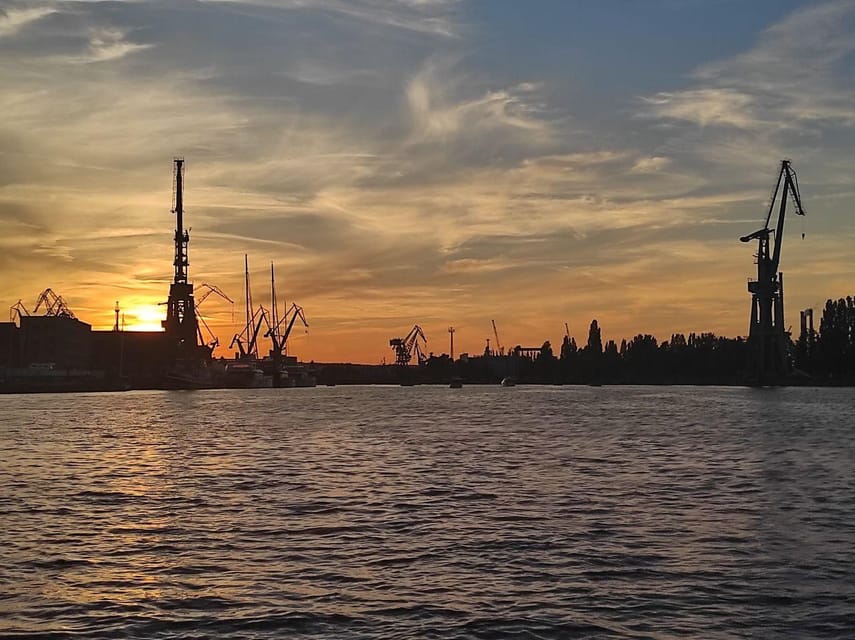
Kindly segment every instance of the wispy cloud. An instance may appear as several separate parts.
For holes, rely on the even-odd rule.
[[[675,91],[662,92],[645,99],[646,114],[705,126],[710,125],[727,126],[754,131],[789,129],[803,130],[833,122],[849,126],[855,123],[855,91],[852,87],[851,66],[843,64],[855,51],[855,1],[840,0],[820,4],[796,11],[784,20],[766,29],[749,51],[729,59],[707,64],[698,69],[693,76],[696,87]]]
[[[459,26],[453,19],[453,12],[461,0],[200,0],[204,2],[219,3],[237,6],[244,5],[282,9],[310,11],[322,11],[340,15],[370,23],[422,33],[448,37],[457,37],[460,31]]]
[[[41,6],[18,8],[13,6],[5,9],[0,6],[0,37],[12,35],[16,33],[22,28],[54,12],[52,8],[48,6]]]

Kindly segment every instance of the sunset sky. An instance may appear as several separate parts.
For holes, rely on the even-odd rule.
[[[482,352],[494,318],[504,346],[560,343],[566,321],[579,343],[596,317],[606,339],[707,330],[730,336],[747,334],[754,247],[737,239],[761,227],[782,157],[792,158],[808,218],[789,218],[783,247],[787,321],[798,331],[798,310],[855,292],[855,1],[735,0],[185,0],[122,1],[0,0],[0,300],[7,308],[21,298],[28,307],[46,286],[62,295],[76,315],[96,328],[112,327],[114,302],[119,299],[129,329],[158,326],[172,273],[172,157],[186,158],[186,226],[191,227],[190,274],[193,282],[215,284],[236,300],[235,319],[243,318],[243,255],[249,254],[255,301],[268,305],[269,264],[275,260],[279,293],[305,307],[310,333],[296,332],[291,350],[305,360],[376,362],[393,357],[387,341],[420,323],[434,352],[448,352],[448,325],[455,325],[455,351]],[[235,330],[230,305],[211,296],[200,309],[226,346]]]

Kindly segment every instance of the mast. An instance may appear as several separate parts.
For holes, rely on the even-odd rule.
[[[249,279],[248,259],[248,255],[245,253],[245,314],[246,318],[245,325],[246,327],[250,326],[251,314],[250,310],[251,304],[250,284]]]
[[[176,217],[176,225],[174,235],[174,277],[170,287],[167,305],[167,317],[162,323],[174,360],[192,358],[197,346],[198,325],[192,284],[188,282],[189,257],[188,253],[189,233],[184,227],[183,215],[184,211],[183,198],[184,158],[174,158],[174,207],[172,211]]]
[[[273,326],[277,326],[278,322],[278,316],[276,296],[275,286],[274,265],[273,261],[271,261],[271,302],[272,324]]]

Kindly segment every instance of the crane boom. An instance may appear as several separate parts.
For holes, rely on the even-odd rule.
[[[206,283],[202,283],[197,289],[207,289],[196,301],[196,305],[197,307],[208,298],[211,294],[215,294],[232,304],[235,302],[217,286]]]
[[[779,271],[788,199],[792,201],[795,214],[805,216],[796,176],[789,159],[783,159],[763,228],[740,238],[742,242],[758,241],[758,250],[756,255],[757,279],[748,281],[748,289],[752,296],[749,342],[752,360],[750,364],[757,379],[761,383],[782,378],[789,370],[784,314],[783,274]],[[780,201],[775,228],[771,228],[770,223],[780,193]]]
[[[296,320],[299,316],[305,327],[309,327],[302,308],[292,302],[293,313],[286,329],[282,336],[282,344],[285,345],[291,333]]]
[[[500,355],[504,355],[504,349],[501,345],[496,325],[495,320],[491,320],[494,335],[495,339],[495,348]]]
[[[781,172],[784,177],[784,190],[782,194],[778,219],[774,240],[775,244],[772,260],[772,271],[777,272],[780,260],[783,237],[784,222],[786,210],[787,195],[789,193],[794,205],[795,214],[804,216],[805,212],[802,207],[801,200],[795,175],[789,160],[783,160],[782,165]],[[782,178],[779,175],[779,184]]]

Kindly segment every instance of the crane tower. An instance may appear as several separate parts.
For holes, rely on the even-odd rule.
[[[174,205],[173,212],[176,217],[176,226],[174,236],[174,277],[170,287],[167,305],[167,317],[162,323],[169,346],[176,359],[193,358],[197,353],[198,324],[192,284],[188,282],[188,274],[189,258],[188,254],[189,232],[183,228],[183,194],[184,162],[183,158],[175,158],[174,163]]]
[[[789,160],[785,159],[782,163],[763,228],[740,238],[742,242],[758,241],[758,250],[756,255],[757,279],[748,281],[748,290],[752,297],[749,330],[750,372],[755,381],[762,383],[778,380],[789,372],[789,364],[787,356],[787,339],[784,321],[784,304],[783,275],[779,270],[788,195],[792,201],[796,215],[804,216],[796,175]],[[769,226],[779,192],[781,197],[775,229]]]

